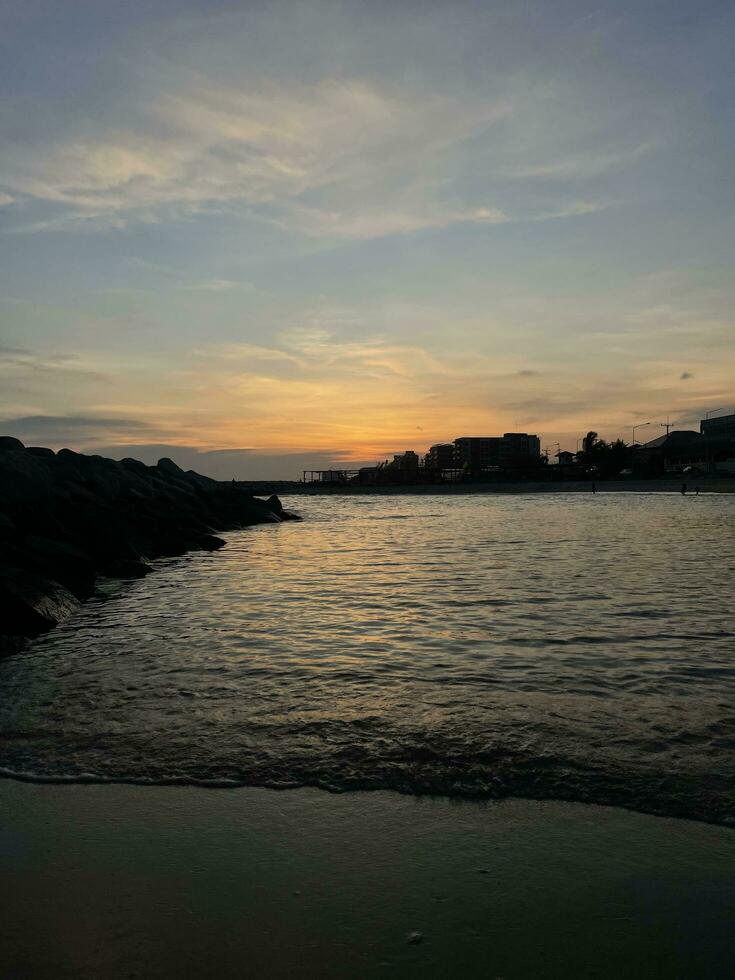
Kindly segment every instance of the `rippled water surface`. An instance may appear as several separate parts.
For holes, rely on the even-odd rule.
[[[228,535],[226,550],[159,561],[156,574],[136,583],[105,583],[104,591],[62,627],[0,663],[0,766],[5,773],[34,777],[326,786],[330,788],[389,787],[418,792],[497,796],[512,794],[618,803],[640,809],[735,822],[735,497],[601,494],[588,495],[496,496],[361,496],[292,498],[289,505],[306,517],[303,523],[264,526]]]

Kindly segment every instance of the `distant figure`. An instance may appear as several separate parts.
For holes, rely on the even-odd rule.
[[[591,490],[591,491],[594,495],[596,492],[596,485],[594,480],[592,483]]]
[[[232,480],[232,486],[234,490],[236,487],[236,481],[234,477]]]
[[[687,491],[687,484],[683,482],[681,489],[681,493],[682,495],[686,495]]]
[[[699,489],[698,484],[695,488],[695,495],[699,495],[700,490]]]

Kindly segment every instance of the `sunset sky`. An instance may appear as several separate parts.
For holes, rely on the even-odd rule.
[[[528,431],[571,450],[587,429],[629,440],[634,422],[651,420],[638,438],[657,437],[668,415],[681,428],[695,427],[706,410],[735,407],[734,238],[735,112],[735,4],[729,2],[564,2],[246,2],[135,0],[1,1],[0,6],[0,430],[32,443],[153,459],[164,454],[221,476],[299,476],[302,468],[374,459],[462,436]]]

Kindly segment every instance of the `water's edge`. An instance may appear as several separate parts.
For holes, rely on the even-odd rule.
[[[351,778],[347,786],[321,780],[292,781],[202,778],[175,776],[154,778],[118,775],[112,777],[91,773],[72,775],[23,772],[0,767],[0,780],[37,785],[77,786],[100,785],[122,785],[144,787],[193,787],[210,790],[232,790],[254,788],[284,792],[303,789],[313,789],[336,795],[364,793],[395,792],[403,796],[422,798],[486,802],[501,802],[507,800],[522,800],[538,802],[553,802],[608,807],[665,819],[689,820],[735,830],[735,817],[727,813],[719,814],[692,807],[681,801],[665,800],[643,803],[639,800],[630,802],[630,793],[621,789],[619,794],[608,791],[600,793],[585,792],[567,793],[557,787],[546,792],[540,787],[525,792],[515,787],[506,793],[492,793],[467,787],[450,791],[435,788],[386,783],[379,784],[367,778],[364,782]]]

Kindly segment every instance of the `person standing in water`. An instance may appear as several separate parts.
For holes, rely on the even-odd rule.
[[[591,491],[594,495],[596,492],[596,486],[595,481],[592,481]]]
[[[686,495],[687,491],[687,484],[683,483],[681,487],[681,493],[682,495]]]

